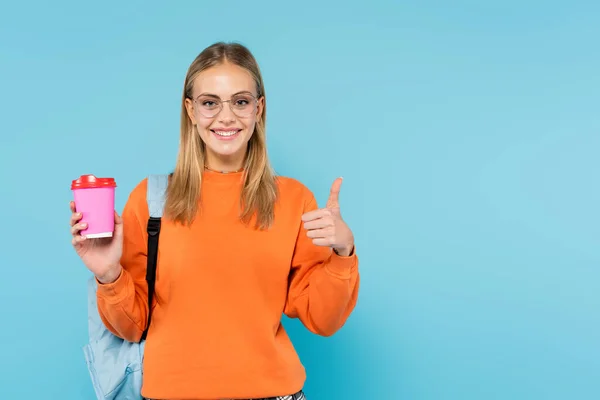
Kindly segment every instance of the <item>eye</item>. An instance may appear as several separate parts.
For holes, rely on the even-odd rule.
[[[206,109],[211,110],[217,109],[220,105],[219,101],[215,99],[205,98],[199,102],[202,108]]]

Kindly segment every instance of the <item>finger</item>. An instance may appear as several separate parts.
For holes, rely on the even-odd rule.
[[[72,245],[75,246],[79,245],[87,239],[85,236],[77,235],[79,236],[74,236],[72,239]]]
[[[334,182],[331,187],[330,192],[329,198],[327,202],[327,207],[330,208],[338,207],[339,205],[339,195],[343,178],[339,176]]]
[[[115,217],[115,221],[114,219],[115,225],[114,236],[117,237],[121,237],[123,234],[123,218],[119,216],[117,212],[115,211],[114,215]]]
[[[74,212],[71,216],[70,221],[70,225],[73,226],[82,218],[82,215],[83,214]]]
[[[70,201],[70,209],[72,213],[75,213],[76,210],[74,201]]]
[[[319,209],[308,212],[304,214],[303,213],[302,220],[303,222],[307,222],[321,218],[327,217],[331,217],[333,214],[331,210],[324,208],[326,209]]]
[[[84,223],[79,223],[72,226],[71,230],[71,234],[74,236],[79,236],[80,231],[86,228],[87,228],[87,223],[83,222]]]
[[[114,220],[115,224],[119,224],[119,225],[123,223],[123,219],[122,218],[115,210],[114,213]]]
[[[307,232],[307,236],[310,238],[327,238],[333,236],[333,229],[329,227],[330,228],[327,228],[311,230]]]
[[[332,227],[334,225],[333,218],[329,217],[324,217],[318,219],[309,221],[304,223],[303,227],[307,230],[320,229],[328,227]]]

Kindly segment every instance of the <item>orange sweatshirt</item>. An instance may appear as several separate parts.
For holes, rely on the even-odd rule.
[[[296,393],[304,385],[305,371],[281,323],[282,314],[299,319],[313,333],[326,336],[333,334],[344,324],[356,304],[359,284],[357,253],[347,257],[338,256],[328,248],[313,245],[302,225],[301,215],[318,207],[313,194],[295,179],[278,177],[280,197],[276,205],[274,225],[267,231],[252,230],[238,220],[238,208],[242,173],[223,174],[205,171],[203,178],[200,213],[191,227],[176,225],[163,218],[159,246],[155,299],[150,327],[145,346],[143,396],[153,399],[190,399],[259,398]],[[114,283],[98,285],[98,305],[100,314],[108,329],[118,336],[131,341],[138,341],[147,321],[147,286],[145,280],[147,239],[146,228],[148,213],[146,201],[147,180],[143,180],[131,193],[123,211],[124,227],[123,272]]]

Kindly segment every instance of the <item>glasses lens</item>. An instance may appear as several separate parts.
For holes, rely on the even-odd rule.
[[[251,115],[254,111],[255,106],[255,102],[253,97],[247,94],[240,94],[233,97],[232,98],[230,103],[231,107],[235,114],[241,117],[246,117]]]
[[[214,97],[208,96],[201,96],[197,98],[197,103],[199,106],[199,110],[204,116],[208,117],[212,117],[219,113],[221,107],[221,103],[219,99]]]

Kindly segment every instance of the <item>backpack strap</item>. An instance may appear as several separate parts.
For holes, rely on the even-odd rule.
[[[150,324],[152,312],[152,305],[155,287],[155,282],[157,265],[158,247],[158,243],[161,224],[161,218],[163,214],[165,199],[165,194],[168,183],[168,175],[149,175],[147,182],[147,202],[149,213],[149,217],[147,225],[148,241],[146,279],[148,287],[148,318],[146,328],[143,333],[140,341],[145,340],[147,335]]]

